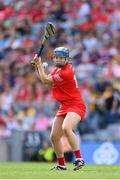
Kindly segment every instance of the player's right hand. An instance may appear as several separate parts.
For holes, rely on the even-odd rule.
[[[39,57],[38,56],[36,53],[33,59],[33,63],[34,62],[36,66],[38,66],[42,64],[41,62],[41,58]]]

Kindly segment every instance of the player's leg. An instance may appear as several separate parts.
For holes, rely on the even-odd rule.
[[[65,166],[64,153],[61,141],[61,138],[63,134],[62,128],[62,124],[64,119],[64,116],[58,116],[57,118],[56,116],[53,122],[51,133],[51,137],[52,145],[54,149],[57,159],[58,163],[58,166],[57,166],[52,169],[62,170],[66,170]]]
[[[61,143],[61,138],[63,134],[62,127],[62,125],[64,118],[63,116],[58,116],[60,117],[55,117],[54,121],[53,122],[51,133],[51,136],[50,134],[51,138],[52,144],[57,157],[59,158],[60,157],[63,155],[63,151]]]
[[[62,127],[63,131],[65,134],[68,140],[70,145],[71,145],[72,150],[74,153],[76,159],[75,163],[75,167],[74,170],[76,170],[80,168],[80,167],[84,165],[84,162],[81,156],[79,145],[79,143],[76,135],[73,130],[74,130],[78,123],[80,122],[81,118],[77,113],[73,112],[68,112],[64,120]]]
[[[77,151],[75,150],[79,149],[79,145],[77,137],[73,131],[74,128],[75,130],[75,128],[80,121],[80,116],[77,114],[73,112],[68,112],[66,116],[62,125],[63,132],[64,132],[71,146],[73,151]]]

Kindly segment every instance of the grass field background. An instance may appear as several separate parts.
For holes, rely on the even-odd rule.
[[[11,163],[1,162],[0,165],[0,179],[120,179],[120,166],[118,165],[108,165],[110,166],[104,165],[87,165],[78,171],[74,171],[72,170],[73,166],[72,164],[67,164],[68,171],[52,171],[49,169],[55,165],[52,163],[31,163],[27,162],[21,163]]]

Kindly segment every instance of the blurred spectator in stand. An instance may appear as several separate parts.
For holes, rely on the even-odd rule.
[[[4,90],[2,94],[0,95],[0,99],[1,105],[0,103],[1,113],[4,114],[8,113],[12,106],[14,102],[14,97],[13,92],[8,83],[5,83],[4,86]]]
[[[67,20],[65,14],[64,7],[62,5],[61,1],[56,2],[58,3],[53,4],[53,6],[51,12],[50,12],[52,17],[54,20],[58,20],[62,22],[63,20],[63,22]]]
[[[5,122],[3,118],[1,116],[0,118],[0,138],[5,138],[10,136],[11,134],[9,130],[9,128],[8,130]]]
[[[35,130],[43,132],[47,130],[49,126],[49,119],[43,114],[39,114],[38,116],[37,114],[35,125]]]
[[[43,141],[42,147],[40,149],[37,154],[38,158],[39,161],[50,162],[52,162],[54,159],[54,153],[53,149],[49,144],[47,141]]]
[[[105,127],[109,125],[109,124],[116,123],[117,123],[117,114],[118,100],[114,94],[113,88],[112,85],[107,85],[105,88],[104,93],[103,91],[104,105],[104,119],[105,117],[104,121],[104,125]]]
[[[30,106],[26,107],[25,107],[23,111],[24,113],[23,121],[24,123],[24,127],[26,131],[32,131],[34,128],[34,123],[35,119],[36,111],[33,107],[28,107]]]

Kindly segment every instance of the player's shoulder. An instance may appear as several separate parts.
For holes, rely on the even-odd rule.
[[[64,66],[61,70],[60,75],[65,78],[66,77],[68,79],[72,79],[74,76],[74,70],[71,64],[68,64]]]
[[[67,72],[74,73],[74,69],[72,65],[71,64],[67,64],[62,70]]]
[[[70,70],[74,68],[73,67],[72,65],[68,63],[69,64],[67,64],[62,68],[63,70],[70,69]]]
[[[58,67],[54,67],[51,72],[51,75],[55,74],[58,69]]]

